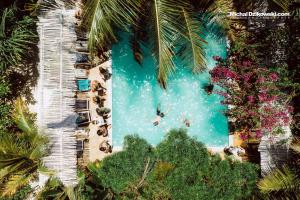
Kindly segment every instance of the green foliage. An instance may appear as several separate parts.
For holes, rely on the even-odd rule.
[[[57,178],[53,177],[52,177],[50,178],[49,178],[45,185],[45,186],[38,194],[36,198],[38,200],[55,200],[53,199],[60,200],[77,200],[76,195],[73,187],[64,187],[62,182]]]
[[[270,197],[270,199],[274,198],[283,199],[299,199],[300,197],[300,184],[299,173],[297,173],[297,170],[299,170],[299,164],[294,165],[296,166],[285,166],[277,168],[276,168],[271,171],[258,182],[258,186],[261,192],[268,197]],[[295,139],[292,144],[291,147],[295,152],[295,153],[299,154],[300,152],[300,143],[299,139]]]
[[[10,92],[10,86],[6,79],[4,77],[0,77],[0,98],[2,99],[6,97]],[[3,102],[1,99],[0,102]]]
[[[12,106],[8,104],[2,103],[1,101],[0,106],[0,130],[6,130],[7,128],[12,126],[13,124],[13,122],[10,116],[12,108]]]
[[[299,180],[296,179],[296,175],[291,171],[287,168],[285,166],[282,170],[278,169],[277,169],[273,171],[262,179],[259,183],[258,185],[262,192],[265,193],[269,193],[273,191],[279,191],[284,189],[285,190],[288,192],[291,192],[299,189],[299,184],[300,184]]]
[[[1,13],[2,15],[0,26],[0,70],[5,69],[10,66],[16,66],[31,52],[27,50],[31,49],[31,45],[35,44],[37,40],[37,36],[31,31],[31,27],[35,26],[35,21],[30,17],[26,16],[19,20],[15,17],[16,13],[16,8],[7,8]]]
[[[10,116],[11,106],[5,102],[7,95],[11,94],[10,93],[10,87],[5,78],[4,77],[0,77],[0,130],[3,130],[12,125],[12,121]]]
[[[72,187],[68,187],[64,186],[62,182],[56,177],[52,176],[48,179],[41,191],[37,194],[36,199],[39,200],[54,200],[52,199],[59,200],[83,200],[100,199],[104,199],[107,194],[99,183],[98,181],[93,182],[94,180],[89,177],[90,176],[84,173],[86,172],[80,171],[79,171],[77,175],[78,177],[78,183],[76,186]]]
[[[144,0],[88,0],[84,7],[84,23],[89,30],[89,46],[92,52],[96,53],[97,50],[106,51],[114,42],[118,41],[117,32],[121,30],[129,31],[131,27],[133,31],[132,45],[134,56],[140,64],[142,61],[142,53],[140,44],[145,42],[150,45],[157,65],[157,79],[161,86],[165,88],[168,77],[175,71],[175,65],[173,59],[174,55],[178,55],[182,58],[186,65],[191,66],[194,72],[198,72],[204,70],[206,65],[204,52],[203,48],[205,43],[204,38],[205,34],[208,30],[207,26],[209,23],[218,24],[218,29],[228,30],[230,23],[224,23],[224,21],[230,21],[224,14],[220,15],[221,11],[225,13],[230,10],[231,1],[213,1],[209,0],[201,1],[171,0],[154,0],[150,1]]]
[[[112,188],[113,191],[120,193],[124,190],[133,182],[137,181],[142,175],[144,171],[145,165],[146,160],[150,157],[152,164],[154,160],[154,153],[152,148],[145,140],[141,139],[136,136],[126,136],[125,141],[124,150],[118,153],[111,157],[106,158],[101,161],[101,166],[96,168],[95,169],[94,164],[89,165],[89,168],[93,175],[101,182],[104,187],[108,188]],[[106,176],[108,178],[102,178]]]
[[[23,200],[27,198],[32,191],[32,189],[29,185],[27,186],[26,186],[20,189],[11,197],[0,197],[0,200]]]
[[[22,101],[18,99],[14,113],[13,118],[18,128],[17,132],[0,131],[0,191],[2,196],[11,196],[16,193],[17,190],[29,184],[30,181],[34,180],[37,176],[38,171],[46,173],[47,171],[43,165],[42,159],[48,155],[48,138],[40,134],[39,133],[32,119],[32,115],[28,113],[28,109]]]
[[[24,96],[28,99],[30,99],[31,89],[35,82],[37,72],[36,68],[37,56],[38,53],[36,45],[38,40],[36,33],[36,18],[25,15],[28,14],[22,10],[25,2],[4,2],[5,7],[0,8],[0,14],[1,18],[0,25],[0,130],[5,131],[3,130],[9,129],[13,130],[14,126],[14,122],[10,115],[13,109],[12,102],[20,96]]]
[[[89,170],[93,179],[99,181],[113,197],[115,199],[172,199],[176,200],[205,199],[240,199],[250,197],[256,185],[257,175],[257,170],[254,164],[235,162],[227,158],[223,160],[218,156],[210,155],[204,145],[195,139],[189,137],[183,129],[169,131],[165,139],[156,148],[152,148],[146,141],[135,136],[127,136],[125,139],[124,151],[118,152],[98,163],[89,165]]]

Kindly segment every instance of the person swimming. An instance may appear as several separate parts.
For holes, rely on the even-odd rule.
[[[184,123],[186,127],[190,127],[191,123],[190,122],[186,117],[183,121],[183,123]]]
[[[159,125],[161,120],[165,115],[165,113],[160,110],[160,104],[158,104],[156,111],[156,115],[157,115],[153,122],[154,127],[155,126],[158,126]]]
[[[190,127],[191,123],[187,116],[185,112],[183,114],[182,112],[181,118],[184,125],[188,128]]]

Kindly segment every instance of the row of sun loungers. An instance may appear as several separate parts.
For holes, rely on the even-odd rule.
[[[76,62],[74,66],[75,70],[77,90],[75,92],[76,101],[75,106],[75,110],[78,116],[76,120],[77,128],[76,135],[80,135],[81,138],[89,138],[89,129],[94,130],[96,124],[99,128],[96,134],[106,137],[108,133],[107,130],[111,125],[108,125],[106,119],[109,117],[110,109],[104,107],[104,102],[106,99],[106,90],[105,81],[111,78],[111,74],[107,70],[100,67],[99,73],[103,80],[103,82],[98,82],[101,80],[92,80],[88,79],[88,74],[90,69],[91,69],[97,66],[89,61],[89,52],[87,42],[86,32],[82,32],[80,28],[75,29],[77,38],[75,46],[77,52],[76,57]],[[100,146],[99,145],[99,150],[107,153],[111,152],[111,145],[107,142],[102,142]],[[79,152],[82,152],[85,146],[85,140],[81,140],[77,142],[77,148]],[[77,26],[81,21],[81,15],[79,10],[76,16],[77,20]],[[95,103],[97,106],[95,112],[90,110],[95,108]],[[91,112],[93,116],[96,112],[98,117],[92,116],[91,118]],[[91,132],[92,135],[95,132]],[[94,125],[89,125],[92,123]]]

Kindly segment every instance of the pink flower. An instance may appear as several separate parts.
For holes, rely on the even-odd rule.
[[[278,75],[275,73],[271,73],[269,76],[272,81],[277,81],[278,79]]]
[[[257,130],[256,132],[256,136],[257,138],[261,138],[263,135],[262,131],[261,130]]]
[[[251,74],[249,73],[246,74],[242,77],[244,77],[244,81],[247,82],[250,80],[251,76]]]
[[[246,134],[240,134],[240,138],[243,140],[247,140],[248,139],[248,135]]]
[[[278,97],[274,95],[275,96],[270,96],[268,100],[269,101],[276,101]]]
[[[265,82],[265,78],[263,77],[259,77],[257,81],[259,83],[264,83]]]
[[[248,101],[250,104],[254,103],[254,96],[252,95],[248,96],[247,97]]]
[[[215,93],[226,98],[228,98],[230,95],[227,93],[223,91],[216,91]]]
[[[294,109],[292,106],[288,106],[287,110],[288,110],[289,113],[292,113]]]
[[[267,94],[264,92],[260,92],[262,93],[258,94],[258,97],[261,102],[267,101],[268,97],[267,99]]]
[[[256,113],[254,111],[250,110],[249,109],[248,114],[252,117],[256,115]]]
[[[251,66],[251,61],[247,60],[245,61],[244,62],[243,60],[242,65],[245,67]]]
[[[219,82],[219,78],[215,77],[211,77],[213,78],[211,79],[213,83]]]

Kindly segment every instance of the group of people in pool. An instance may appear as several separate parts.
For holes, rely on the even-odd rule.
[[[165,117],[165,113],[160,110],[160,104],[158,104],[156,111],[156,117],[153,121],[153,125],[156,126],[158,126],[160,123],[163,117]],[[183,120],[183,124],[184,123],[186,127],[190,127],[190,123],[191,124],[189,120],[186,118],[184,118]]]
[[[156,111],[156,117],[153,121],[153,125],[156,126],[158,126],[160,123],[162,119],[163,118],[164,118],[166,113],[162,112],[160,108],[160,104],[158,104]],[[204,85],[204,89],[208,95],[212,94],[214,86],[214,85],[210,83],[211,84],[209,84],[205,86]],[[183,119],[183,123],[186,127],[190,127],[191,123],[190,120],[185,117]]]

